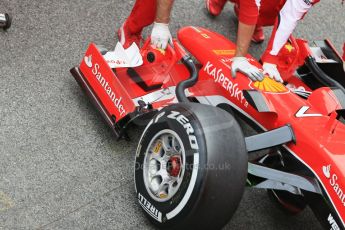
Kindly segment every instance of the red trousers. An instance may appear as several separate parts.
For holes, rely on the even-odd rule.
[[[241,22],[252,25],[256,24],[260,26],[271,26],[273,25],[281,7],[284,4],[285,0],[261,0],[261,6],[259,12],[254,0],[229,0],[235,4],[235,10],[238,17]],[[126,26],[131,33],[140,33],[144,27],[151,25],[154,21],[156,12],[156,0],[136,0],[133,8],[129,16],[126,21]],[[219,0],[222,1],[229,1],[227,0]]]
[[[136,0],[136,1],[132,10],[129,16],[126,21],[126,27],[130,32],[134,34],[141,33],[142,29],[147,26],[151,25],[154,21],[156,13],[156,7],[157,3],[156,0]]]
[[[286,0],[261,0],[260,9],[259,11],[257,6],[254,0],[229,0],[235,4],[235,12],[241,22],[250,25],[266,26],[270,26],[274,25],[277,16],[281,8],[284,4]]]
[[[274,25],[277,16],[282,7],[287,0],[261,0],[261,4],[259,12],[254,0],[228,0],[235,4],[235,11],[241,22],[252,25],[256,24],[259,26],[270,26]],[[136,1],[130,15],[126,21],[130,32],[135,33],[139,33],[143,28],[152,24],[155,18],[156,10],[156,0],[136,0]],[[227,0],[217,0],[226,2]]]

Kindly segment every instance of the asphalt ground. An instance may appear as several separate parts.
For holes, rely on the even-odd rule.
[[[103,0],[61,0],[57,1],[43,0],[0,0],[0,13],[8,12],[14,16],[13,26],[7,33],[0,30],[0,229],[154,229],[144,216],[135,200],[132,169],[134,153],[141,129],[137,128],[130,130],[131,142],[122,141],[116,142],[112,134],[69,73],[70,68],[79,63],[88,45],[92,41],[110,48],[115,46],[114,33],[132,9],[133,1]],[[296,216],[287,215],[275,206],[268,198],[264,190],[247,189],[236,213],[225,229],[320,229],[319,225],[309,208]],[[313,9],[299,25],[295,34],[311,41],[330,37],[339,51],[345,39],[345,7],[341,5],[339,0],[324,0]],[[182,26],[191,25],[202,26],[216,31],[234,40],[237,23],[230,3],[217,19],[211,19],[204,13],[202,0],[178,0],[174,9],[171,28],[173,34]],[[249,51],[258,58],[265,48],[265,44],[253,45]],[[264,31],[268,37],[270,29]]]

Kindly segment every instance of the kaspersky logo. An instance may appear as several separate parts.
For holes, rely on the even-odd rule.
[[[92,61],[92,55],[90,55],[84,57],[84,61],[87,67],[91,68],[92,70],[91,72],[98,81],[105,91],[109,97],[110,99],[114,104],[120,114],[121,118],[125,113],[126,115],[126,111],[122,103],[122,97],[118,95],[116,95],[115,91],[111,88],[109,83],[106,78],[105,79],[100,71],[100,65],[97,63],[93,64]]]
[[[331,165],[326,165],[328,166],[323,166],[322,169],[324,176],[329,180],[329,184],[332,186],[334,191],[345,208],[345,195],[344,191],[340,186],[338,183],[338,177],[334,172],[332,175],[331,170]]]

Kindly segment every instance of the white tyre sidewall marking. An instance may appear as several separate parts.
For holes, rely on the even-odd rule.
[[[180,213],[185,206],[188,202],[191,196],[195,186],[197,178],[199,166],[199,154],[198,152],[193,154],[193,167],[191,179],[186,192],[183,198],[176,208],[168,213],[166,215],[167,219],[169,220],[173,218]],[[139,141],[140,144],[146,132],[150,126],[158,121],[162,116],[166,115],[164,111],[152,119],[146,127]],[[141,145],[139,145],[136,152],[135,156],[135,160],[137,158],[140,153],[141,149]],[[135,170],[137,169],[134,169],[134,176],[135,192],[138,193],[136,186],[135,177]]]

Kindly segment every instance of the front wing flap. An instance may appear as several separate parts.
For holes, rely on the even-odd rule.
[[[110,127],[114,132],[117,138],[121,137],[122,133],[122,128],[118,123],[128,115],[136,111],[136,107],[132,99],[118,78],[105,60],[95,44],[91,44],[88,49],[79,67],[75,67],[71,69],[71,73],[80,86],[85,92]]]
[[[95,44],[91,43],[80,65],[80,70],[87,82],[91,88],[96,94],[100,102],[104,105],[105,109],[109,115],[113,117],[116,122],[123,118],[128,114],[134,111],[135,106],[131,98],[122,84],[108,64],[105,60],[102,55],[97,48]]]

